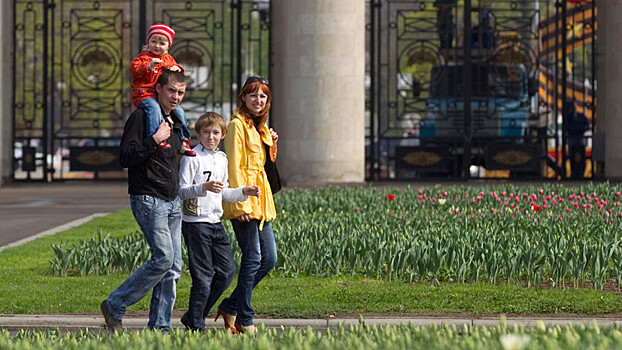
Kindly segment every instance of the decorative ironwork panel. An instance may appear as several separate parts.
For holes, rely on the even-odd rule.
[[[122,135],[124,119],[129,113],[131,105],[128,92],[130,84],[128,71],[131,51],[131,1],[98,1],[64,0],[57,4],[54,11],[55,25],[52,40],[51,60],[55,63],[51,73],[54,91],[54,130],[55,136],[59,138],[76,137],[118,137]]]
[[[495,157],[487,157],[486,145],[494,142],[512,148],[527,145],[537,159],[520,169],[520,164],[504,169],[530,176],[548,176],[544,163],[556,163],[550,159],[551,140],[554,145],[565,144],[560,118],[567,99],[584,103],[578,109],[592,119],[594,81],[590,69],[594,64],[589,46],[593,45],[595,28],[595,0],[573,5],[563,0],[546,1],[532,0],[369,0],[368,4],[367,23],[368,56],[367,63],[366,105],[369,115],[367,119],[367,167],[369,180],[394,178],[396,166],[404,166],[395,149],[402,147],[446,147],[447,141],[455,145],[447,157],[453,157],[455,174],[463,178],[497,176],[486,170],[498,170],[504,162],[493,162]],[[582,77],[577,79],[576,68],[581,63]],[[563,171],[554,168],[555,173],[563,178]]]
[[[146,41],[145,34],[150,25],[161,21],[177,31],[170,52],[183,67],[190,80],[182,106],[186,111],[191,129],[194,121],[206,111],[215,111],[228,118],[235,107],[238,88],[246,77],[253,74],[269,77],[270,33],[270,0],[224,0],[191,1],[185,0],[89,0],[15,0],[15,112],[14,179],[43,180],[47,181],[66,178],[98,178],[99,172],[116,171],[117,178],[126,176],[118,170],[118,161],[109,161],[110,151],[118,147],[123,131],[124,120],[132,112],[129,66],[132,59],[139,53]]]
[[[43,93],[45,81],[47,63],[45,58],[47,11],[45,1],[15,1],[15,72],[14,133],[16,139],[27,138],[43,138],[45,130],[45,114],[46,98]]]
[[[270,75],[270,35],[271,19],[270,2],[266,0],[257,1],[247,0],[243,0],[239,2],[240,22],[238,29],[240,32],[240,48],[239,46],[241,74],[238,85],[240,88],[248,76],[259,75],[269,79]],[[236,99],[239,92],[236,88]]]
[[[15,51],[14,122],[13,132],[15,142],[13,146],[13,171],[23,172],[25,178],[43,178],[43,172],[31,177],[31,172],[35,172],[38,163],[40,170],[44,165],[43,151],[47,142],[46,133],[48,122],[47,112],[46,81],[48,63],[46,59],[48,13],[46,1],[23,1],[15,0]]]

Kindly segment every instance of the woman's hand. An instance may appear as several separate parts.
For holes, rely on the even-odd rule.
[[[225,185],[222,182],[218,181],[207,181],[209,182],[204,182],[202,185],[202,190],[203,192],[210,191],[216,193],[220,193]]]
[[[250,222],[251,220],[252,219],[250,214],[243,214],[237,218],[238,221],[243,222]]]
[[[279,138],[277,133],[271,128],[269,130],[274,143],[277,143],[278,142],[278,138]]]
[[[176,66],[173,66],[169,69],[170,71],[177,72],[181,71],[180,67],[175,65]]]

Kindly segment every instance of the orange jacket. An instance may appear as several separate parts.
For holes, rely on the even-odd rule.
[[[171,55],[167,53],[161,57],[144,50],[143,49],[137,57],[133,59],[130,65],[130,71],[132,79],[131,83],[132,93],[132,103],[137,107],[143,99],[151,97],[157,98],[157,93],[155,89],[155,84],[161,73],[161,69],[166,69],[177,65],[183,73],[183,67],[179,65]],[[149,64],[153,58],[159,58],[163,61],[151,69],[147,69]]]

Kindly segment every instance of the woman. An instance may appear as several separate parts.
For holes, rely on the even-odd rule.
[[[276,215],[271,189],[264,168],[266,157],[275,160],[278,137],[277,133],[266,126],[267,113],[270,108],[270,90],[266,79],[254,76],[247,79],[237,99],[238,107],[235,111],[227,128],[225,143],[225,149],[228,159],[229,186],[233,188],[254,185],[261,187],[261,197],[251,197],[246,202],[223,203],[223,219],[230,219],[242,254],[237,286],[230,296],[221,302],[216,318],[223,316],[225,327],[233,331],[255,333],[253,321],[254,311],[251,305],[251,296],[253,288],[263,279],[274,266],[277,260],[276,246],[271,224]]]

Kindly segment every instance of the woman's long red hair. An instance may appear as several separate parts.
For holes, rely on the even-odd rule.
[[[260,125],[266,124],[268,112],[270,108],[271,97],[271,93],[268,85],[264,84],[259,81],[254,81],[256,82],[249,83],[244,86],[240,92],[237,99],[238,109],[239,113],[247,119],[247,121],[252,123],[254,118],[259,118]],[[246,107],[246,103],[242,100],[243,96],[259,91],[260,88],[267,96],[266,103],[264,108],[259,115],[253,115],[250,110]]]

